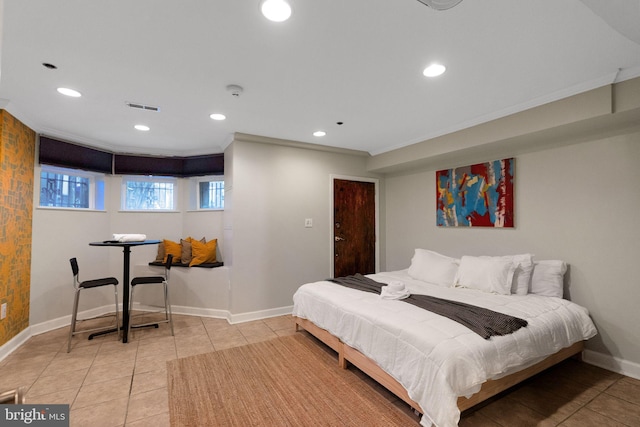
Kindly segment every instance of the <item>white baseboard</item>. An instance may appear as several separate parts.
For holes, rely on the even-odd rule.
[[[229,314],[228,310],[212,309],[181,306],[172,305],[171,308],[173,314],[186,315],[215,318],[226,319],[228,320]],[[152,306],[134,303],[134,310],[149,311],[165,310],[162,306]]]
[[[233,314],[229,313],[229,317],[227,319],[230,324],[242,323],[244,322],[263,319],[278,316],[291,314],[293,310],[293,306],[286,306],[288,307],[283,307],[252,312],[237,314]]]
[[[226,310],[200,308],[172,305],[172,313],[179,314],[226,319],[231,324],[233,324],[291,314],[294,306],[285,307],[238,314],[233,314]],[[71,315],[67,315],[62,317],[31,325],[19,333],[6,343],[0,346],[0,362],[27,341],[30,337],[44,333],[63,327],[68,327],[71,322]],[[100,316],[112,312],[113,304],[100,307],[78,313],[78,319],[85,319]],[[149,307],[136,304],[133,307],[138,310],[146,310],[150,309],[157,310],[157,307]]]
[[[240,323],[291,314],[293,310],[293,306],[283,307],[239,314],[233,314],[226,310],[201,308],[182,306],[178,306],[172,305],[172,314],[179,314],[225,319],[231,324],[235,324]],[[162,307],[151,306],[134,303],[134,310],[151,311],[163,310]]]
[[[590,364],[600,367],[607,370],[622,374],[636,379],[640,379],[640,364],[621,359],[613,356],[604,354],[590,350],[584,350],[583,355],[583,361]]]
[[[1,361],[12,353],[28,340],[32,336],[30,332],[30,327],[26,328],[0,347],[0,361]]]

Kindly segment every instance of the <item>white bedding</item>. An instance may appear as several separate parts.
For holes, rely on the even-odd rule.
[[[367,276],[383,284],[400,279],[413,294],[426,294],[441,298],[461,301],[525,319],[529,325],[511,334],[486,340],[460,324],[446,318],[398,300],[381,299],[379,295],[355,290],[325,281],[302,285],[295,293],[293,315],[310,320],[371,359],[403,385],[412,399],[419,404],[425,412],[420,424],[427,426],[434,424],[439,427],[456,426],[461,415],[456,403],[459,396],[469,396],[477,392],[487,379],[498,378],[520,366],[529,365],[574,343],[595,336],[597,332],[585,308],[564,299],[534,295],[495,295],[472,289],[448,288],[414,280],[404,271],[381,273]]]

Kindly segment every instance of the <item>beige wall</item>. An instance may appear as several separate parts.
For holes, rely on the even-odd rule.
[[[225,212],[230,218],[225,225],[233,243],[228,240],[224,250],[231,253],[231,313],[243,313],[292,306],[292,295],[301,284],[330,277],[330,239],[331,235],[330,212],[331,174],[358,177],[376,177],[365,170],[366,157],[359,153],[329,151],[302,144],[282,144],[278,141],[237,136],[229,149],[233,150],[232,165],[226,172],[234,176],[225,179],[232,187],[232,206],[227,206]],[[304,228],[305,217],[313,220],[313,228]]]
[[[640,312],[637,307],[640,296],[640,280],[633,270],[640,247],[640,225],[636,219],[640,210],[640,169],[637,164],[640,157],[640,132],[637,127],[640,114],[640,80],[615,85],[613,99],[603,90],[598,91],[602,96],[597,103],[610,102],[610,109],[593,110],[584,116],[578,111],[581,106],[568,100],[563,103],[572,122],[546,114],[545,109],[519,114],[518,120],[536,122],[529,125],[538,129],[528,134],[516,135],[520,128],[512,127],[513,117],[465,130],[462,136],[473,142],[476,129],[482,143],[465,151],[444,153],[442,157],[417,154],[429,150],[425,147],[399,151],[371,161],[370,169],[385,168],[391,172],[386,178],[386,250],[387,268],[391,270],[407,268],[415,247],[428,248],[453,256],[486,254],[491,255],[531,252],[539,259],[562,259],[569,263],[568,294],[570,299],[588,308],[599,330],[599,335],[587,343],[588,355],[608,367],[640,378]],[[505,157],[515,157],[515,229],[436,228],[435,170]],[[564,111],[555,104],[552,109],[555,115],[562,115]],[[440,141],[459,139],[462,135],[452,135]],[[549,124],[546,130],[540,125]]]

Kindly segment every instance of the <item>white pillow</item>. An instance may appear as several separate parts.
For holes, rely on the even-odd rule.
[[[534,266],[531,283],[530,293],[545,296],[563,298],[564,279],[564,275],[567,269],[567,266],[565,262],[560,260],[543,260],[534,262]]]
[[[533,257],[531,254],[522,254],[518,255],[513,255],[498,257],[512,262],[516,265],[516,269],[514,273],[511,290],[511,294],[526,295],[529,291],[534,266]]]
[[[454,282],[454,286],[475,289],[487,292],[506,295],[510,295],[516,265],[511,260],[503,259],[500,257],[482,257],[462,256]]]
[[[441,286],[452,287],[454,280],[458,267],[459,260],[429,250],[421,249],[415,249],[415,251],[408,273],[412,278]]]

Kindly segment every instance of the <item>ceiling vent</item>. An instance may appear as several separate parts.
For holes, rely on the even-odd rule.
[[[138,103],[136,103],[126,102],[126,105],[131,108],[139,109],[144,110],[158,112],[160,111],[160,108],[155,106],[146,105]]]
[[[463,0],[417,0],[420,2],[436,10],[446,10],[452,8]]]

